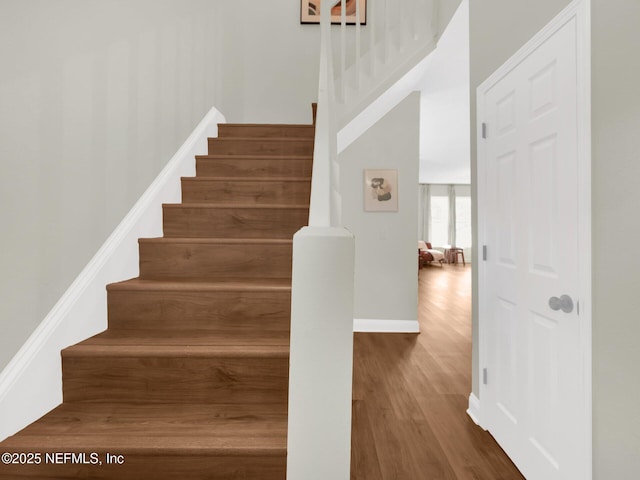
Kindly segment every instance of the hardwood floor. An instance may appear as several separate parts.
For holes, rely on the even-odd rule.
[[[475,425],[466,413],[471,385],[471,268],[458,265],[421,268],[419,275],[419,308],[420,334],[355,334],[354,351],[353,427],[351,480],[434,480],[438,479],[511,480],[524,478],[490,435]]]

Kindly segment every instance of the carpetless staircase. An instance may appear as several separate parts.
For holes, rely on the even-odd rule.
[[[81,478],[130,480],[153,479],[285,479],[286,471],[287,409],[292,235],[307,223],[314,137],[314,125],[247,125],[221,124],[218,138],[209,139],[209,153],[196,158],[197,177],[182,179],[182,203],[163,205],[164,237],[139,239],[140,277],[108,286],[108,330],[63,351],[63,403],[45,416],[0,444],[0,453],[14,453],[12,462],[0,464],[0,479],[70,479]]]

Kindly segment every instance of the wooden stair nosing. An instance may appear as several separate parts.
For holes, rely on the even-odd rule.
[[[283,480],[286,475],[286,452],[273,454],[266,451],[257,450],[253,453],[216,450],[197,449],[186,444],[184,445],[193,449],[194,453],[188,453],[183,449],[140,451],[135,450],[123,451],[126,461],[121,465],[115,464],[93,465],[68,463],[55,465],[42,464],[38,465],[12,465],[0,470],[0,480],[38,479],[43,480],[68,480],[76,478],[99,480],[142,480],[146,479],[161,480],[173,480],[179,478],[195,480],[250,480],[259,478],[263,480]],[[112,443],[110,449],[97,449],[104,460],[107,453],[119,452],[117,445]],[[75,451],[73,444],[56,450]],[[32,452],[35,448],[23,448],[23,453]],[[211,472],[215,472],[215,477],[211,477]],[[142,445],[144,438],[140,439]]]
[[[235,155],[219,154],[204,154],[195,156],[196,160],[234,160],[234,161],[246,159],[253,160],[259,160],[267,162],[274,160],[301,161],[313,161],[313,154],[305,155],[265,154],[239,154]]]
[[[257,123],[232,123],[219,123],[217,127],[246,127],[250,128],[255,127],[275,127],[289,128],[296,129],[294,128],[309,129],[314,129],[313,124],[298,124],[276,123],[263,123],[265,124]]]
[[[163,456],[205,456],[209,457],[230,456],[279,456],[286,455],[286,438],[283,445],[271,446],[265,446],[259,440],[246,439],[244,445],[229,445],[229,438],[225,437],[219,439],[220,445],[210,445],[211,441],[215,436],[199,438],[191,435],[175,436],[170,437],[161,435],[155,437],[141,436],[130,437],[121,434],[117,436],[95,434],[97,435],[83,435],[78,438],[67,438],[62,435],[57,436],[55,444],[51,443],[51,436],[26,435],[10,438],[6,443],[5,449],[10,448],[16,451],[27,449],[36,449],[40,452],[54,453],[63,450],[71,450],[75,453],[79,453],[99,451],[129,455],[147,455],[151,453]],[[127,442],[122,442],[125,438],[129,439],[132,446],[127,446]],[[2,467],[0,467],[0,478],[2,478]],[[43,448],[43,444],[48,446]]]
[[[300,210],[306,213],[309,209],[309,204],[258,204],[246,203],[238,204],[228,203],[230,204],[209,202],[210,203],[166,203],[162,204],[163,209],[176,209],[191,208],[198,209],[243,210],[249,210],[253,209],[258,210],[272,210],[276,211],[287,210]]]
[[[311,177],[289,177],[283,176],[255,177],[219,176],[213,176],[209,177],[205,176],[196,176],[194,177],[181,177],[181,181],[185,183],[227,182],[262,183],[296,182],[305,183],[311,182]]]
[[[176,237],[172,238],[162,237],[154,237],[152,238],[139,238],[137,243],[152,244],[195,244],[218,245],[238,245],[249,246],[254,245],[258,246],[271,245],[292,245],[293,239],[271,238],[228,238],[200,237]],[[217,281],[218,284],[225,283],[224,281]]]
[[[135,278],[113,283],[107,285],[107,291],[129,291],[133,290],[142,291],[158,291],[162,292],[171,291],[236,292],[254,291],[259,292],[274,292],[291,293],[291,280],[267,279],[248,279],[234,282],[228,281],[191,282],[185,281],[147,280],[137,277]]]
[[[115,339],[111,339],[113,343],[92,343],[93,337],[62,350],[62,359],[78,357],[108,357],[131,358],[153,357],[174,358],[186,358],[190,357],[199,358],[249,359],[264,358],[289,359],[289,347],[280,345],[267,345],[263,346],[255,345],[153,345],[122,345]]]
[[[76,478],[99,480],[142,480],[146,479],[161,480],[170,480],[181,478],[196,480],[249,480],[259,478],[263,480],[283,480],[286,475],[286,452],[271,453],[270,451],[255,449],[252,453],[232,449],[228,450],[199,448],[185,442],[188,437],[180,440],[192,453],[184,449],[127,450],[120,452],[116,443],[111,443],[109,449],[97,449],[102,459],[106,460],[106,453],[121,452],[126,459],[123,465],[116,464],[92,465],[72,463],[49,465],[44,462],[38,465],[11,465],[0,469],[0,480],[36,479],[45,480],[68,480]],[[65,444],[53,451],[77,451],[73,444]],[[35,451],[32,447],[20,449],[24,453]],[[140,444],[144,444],[144,438],[139,438]],[[211,477],[211,472],[215,472],[215,477]],[[85,452],[90,453],[87,449],[81,449]]]
[[[278,136],[270,137],[257,137],[249,136],[243,137],[237,136],[239,137],[209,137],[207,141],[218,141],[222,143],[235,143],[239,142],[262,143],[309,143],[313,143],[313,138],[295,137],[276,137]]]
[[[133,319],[131,328],[121,327],[109,328],[102,333],[88,339],[84,345],[111,345],[115,342],[122,346],[138,346],[142,344],[160,346],[199,346],[206,347],[241,346],[252,347],[289,346],[289,331],[288,324],[276,329],[260,328],[258,321],[251,325],[241,325],[236,328],[235,324],[222,328],[207,328],[195,329],[191,327],[185,329],[137,328],[135,324],[137,319]],[[262,322],[271,327],[276,322]]]

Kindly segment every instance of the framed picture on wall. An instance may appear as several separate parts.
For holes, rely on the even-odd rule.
[[[320,24],[320,10],[323,0],[301,0],[301,24]],[[345,9],[346,7],[346,23],[350,25],[355,25],[356,21],[356,2],[359,2],[360,22],[361,26],[366,24],[366,0],[346,0]],[[332,8],[331,15],[331,20],[332,24],[341,24],[341,14],[342,2],[340,2]]]
[[[364,169],[364,211],[373,212],[394,212],[398,211],[398,171],[396,170]]]

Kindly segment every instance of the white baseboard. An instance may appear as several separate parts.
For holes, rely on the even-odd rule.
[[[207,153],[207,138],[217,136],[217,124],[225,121],[224,116],[213,107],[207,114],[87,265],[10,362],[0,374],[0,441],[18,431],[61,403],[62,399],[62,379],[60,351],[107,328],[107,305],[105,288],[107,284],[133,277],[138,275],[138,238],[162,236],[162,203],[180,203],[180,177],[195,175],[194,155]]]
[[[381,319],[354,319],[354,332],[385,333],[420,333],[419,322],[416,320],[403,320]]]
[[[475,394],[471,393],[469,397],[469,406],[466,412],[473,421],[477,425],[485,430],[486,430],[481,423],[480,418],[481,418],[480,411],[480,401]]]

